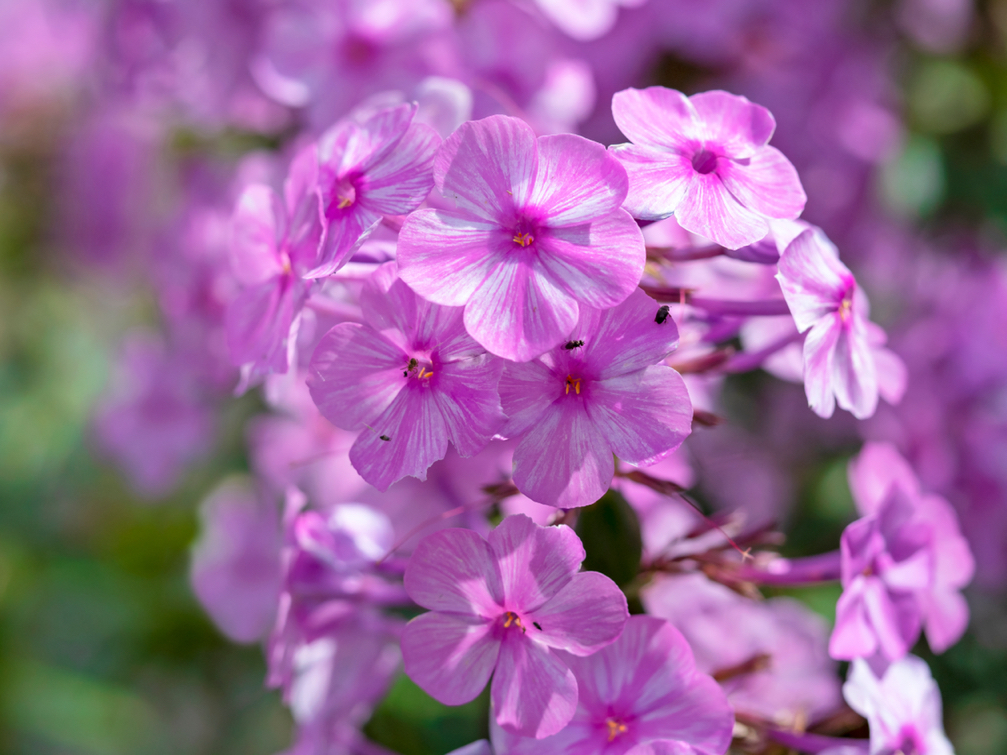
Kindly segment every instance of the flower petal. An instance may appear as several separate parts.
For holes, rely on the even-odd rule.
[[[516,361],[529,361],[562,342],[577,322],[578,302],[565,291],[558,288],[544,272],[541,264],[534,256],[536,252],[523,250],[496,259],[496,265],[465,307],[464,323],[471,336],[491,353]]]
[[[627,196],[623,207],[634,217],[649,220],[662,220],[675,212],[685,196],[696,173],[688,156],[677,152],[666,152],[649,146],[632,144],[611,145],[610,150],[627,171],[629,182]]]
[[[373,420],[372,426],[359,435],[350,450],[349,458],[357,472],[369,483],[383,492],[392,484],[406,476],[412,476],[425,481],[428,468],[446,455],[449,437],[447,427],[432,394],[436,387],[435,383],[429,387],[410,383],[401,390],[384,412]]]
[[[610,485],[614,471],[614,461],[610,445],[591,421],[578,400],[564,401],[552,405],[541,417],[541,421],[523,437],[514,453],[515,468],[513,478],[522,493],[532,500],[549,505],[566,508],[588,505],[602,496]]]
[[[555,378],[549,368],[538,360],[522,363],[506,362],[498,387],[502,407],[507,419],[507,424],[501,432],[506,437],[519,437],[535,426],[548,407],[562,395],[561,382]]]
[[[342,323],[334,327],[321,339],[311,359],[307,381],[312,398],[322,415],[339,427],[350,430],[361,430],[383,413],[407,383],[402,374],[408,359],[404,352],[370,327],[352,323]]]
[[[526,635],[513,631],[505,634],[491,690],[491,696],[497,723],[504,729],[523,735],[540,739],[554,734],[563,729],[573,716],[577,705],[577,683],[572,672],[553,652],[533,641]]]
[[[518,611],[534,611],[556,595],[576,574],[585,556],[583,545],[573,530],[564,525],[547,527],[536,524],[530,517],[521,514],[508,517],[488,535],[489,546],[500,571],[507,608]]]
[[[550,228],[542,234],[536,245],[539,249],[538,266],[554,283],[579,302],[600,308],[616,306],[636,289],[642,276],[646,258],[645,242],[640,228],[626,211],[617,209],[613,212],[581,225]]]
[[[361,188],[359,201],[365,206],[381,214],[404,215],[416,209],[426,198],[433,187],[433,158],[441,142],[437,133],[425,125],[415,123],[410,126],[393,150],[371,164],[364,178],[365,182]]]
[[[693,408],[683,377],[666,365],[647,367],[641,371],[590,383],[585,403],[589,418],[618,457],[632,464],[645,464],[658,459],[679,447],[691,431]]]
[[[583,572],[574,575],[555,595],[539,608],[531,611],[528,618],[541,626],[541,633],[535,637],[540,642],[551,647],[569,652],[577,656],[587,656],[610,644],[620,636],[629,617],[625,595],[610,578],[597,572]]]
[[[485,540],[472,530],[452,528],[436,532],[422,539],[417,546],[407,565],[404,576],[404,586],[410,598],[424,608],[461,615],[474,615],[491,618],[499,614],[504,600],[504,589],[495,555]]]
[[[706,139],[714,143],[729,157],[739,159],[750,157],[769,142],[776,127],[775,119],[767,109],[751,102],[746,97],[719,90],[713,90],[692,95],[689,100],[695,109]]]
[[[381,221],[381,214],[358,203],[354,205],[344,210],[338,210],[335,216],[329,217],[325,225],[320,244],[320,253],[318,264],[305,274],[305,278],[320,278],[332,275],[348,261],[350,257],[371,234]]]
[[[225,327],[229,352],[233,363],[239,365],[251,363],[256,367],[282,374],[286,372],[289,365],[288,342],[293,324],[307,297],[306,288],[300,281],[286,276],[272,279],[242,291],[230,304],[225,314]]]
[[[516,209],[526,205],[533,189],[538,162],[536,137],[530,126],[515,117],[495,115],[484,119],[464,123],[445,141],[435,158],[434,171],[436,185],[448,199],[454,200],[459,208],[487,220],[506,222],[513,217]]]
[[[540,137],[538,141],[538,167],[533,190],[527,204],[540,212],[551,228],[589,223],[597,217],[619,209],[626,197],[628,182],[625,169],[599,144],[574,134],[559,134]]]
[[[836,400],[840,407],[849,411],[858,419],[865,419],[873,415],[877,407],[878,395],[878,388],[875,362],[862,325],[855,315],[851,326],[842,330],[836,344],[833,358],[834,372],[832,384]]]
[[[759,240],[767,234],[769,227],[766,218],[739,204],[715,172],[707,174],[696,174],[690,183],[689,189],[674,213],[680,226],[692,232],[706,237],[727,248],[736,249]]]
[[[757,150],[744,163],[727,159],[720,160],[716,171],[727,188],[742,205],[764,216],[779,219],[796,219],[804,209],[807,199],[796,170],[790,162],[779,150],[768,146]]]
[[[485,687],[497,663],[500,650],[500,642],[492,637],[490,624],[478,618],[432,612],[415,618],[408,623],[402,633],[401,644],[405,673],[420,687],[444,705],[460,705],[475,699]]]
[[[635,144],[659,147],[675,151],[689,148],[704,135],[693,103],[681,92],[663,87],[653,86],[642,90],[631,88],[618,92],[613,96],[612,111],[616,123],[622,133]]]
[[[422,209],[409,214],[398,236],[397,257],[400,277],[414,290],[425,298],[438,304],[450,306],[464,306],[497,264],[497,254],[502,246],[503,237],[498,224],[476,218],[468,214],[426,209]]]
[[[257,285],[280,275],[282,268],[278,252],[278,240],[285,231],[285,212],[280,199],[269,186],[254,183],[244,190],[237,202],[232,222],[231,259],[232,270],[240,283],[245,286]]]
[[[837,603],[835,627],[829,641],[829,655],[835,659],[847,660],[870,657],[878,648],[878,641],[869,621],[863,595],[865,582],[864,578],[859,578],[845,588]]]
[[[436,390],[431,390],[431,396],[444,422],[451,441],[460,456],[469,457],[479,453],[502,427],[505,421],[497,389],[502,367],[502,361],[485,354],[481,357],[443,363],[436,367],[438,380]]]
[[[835,407],[835,396],[833,382],[835,374],[834,366],[836,345],[841,335],[841,327],[835,317],[827,317],[814,326],[807,334],[804,345],[804,380],[806,395],[811,409],[822,418],[832,417]]]
[[[813,228],[802,232],[786,248],[780,257],[778,279],[786,301],[800,332],[803,332],[828,315],[837,311],[843,297],[853,280],[852,274],[839,259],[835,248],[823,233]]]

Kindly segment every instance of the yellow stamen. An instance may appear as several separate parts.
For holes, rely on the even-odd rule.
[[[338,209],[345,209],[350,206],[354,203],[354,199],[350,197],[342,197],[337,205]]]
[[[505,613],[505,619],[504,628],[509,628],[512,624],[516,627],[521,629],[523,633],[526,631],[522,624],[520,617],[514,613],[509,611]]]
[[[605,721],[608,728],[608,741],[611,742],[618,736],[625,733],[629,730],[626,725],[617,719],[610,718]]]
[[[842,321],[845,322],[849,319],[852,313],[852,299],[846,296],[840,303],[839,314]]]
[[[522,232],[517,234],[513,237],[513,241],[523,247],[527,247],[535,241],[531,234]]]
[[[581,379],[572,377],[573,376],[568,375],[565,382],[565,395],[569,394],[571,386],[574,388],[576,394],[579,395],[581,391]]]

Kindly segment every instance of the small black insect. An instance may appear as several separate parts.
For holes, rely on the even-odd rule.
[[[385,435],[381,435],[379,436],[380,440],[388,442],[392,439],[389,436]]]
[[[578,340],[576,341],[570,341],[566,343],[564,347],[567,350],[571,350],[583,346],[585,342],[582,340]]]
[[[667,319],[669,315],[670,309],[669,305],[662,305],[659,309],[657,313],[655,318],[655,322],[659,324],[663,324]]]
[[[541,625],[537,622],[533,622],[534,627],[540,631],[542,631],[542,629]]]

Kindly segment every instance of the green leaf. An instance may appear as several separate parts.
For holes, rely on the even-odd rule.
[[[600,500],[581,511],[576,526],[576,530],[584,545],[587,556],[582,566],[586,570],[597,571],[609,576],[619,587],[625,587],[635,579],[638,573],[643,550],[640,524],[635,512],[622,495],[614,490],[609,490]]]

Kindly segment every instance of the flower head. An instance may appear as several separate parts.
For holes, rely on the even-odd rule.
[[[712,678],[697,670],[688,644],[679,631],[666,621],[648,616],[631,616],[618,640],[589,657],[570,656],[566,659],[577,680],[579,695],[577,710],[567,727],[554,736],[539,740],[517,737],[499,729],[492,733],[496,750],[511,755],[621,755],[629,753],[724,755],[730,742],[733,726],[733,712],[724,694]],[[636,749],[648,745],[654,749]]]
[[[587,505],[598,499],[610,485],[614,471],[613,453],[633,465],[654,461],[678,447],[691,431],[692,407],[683,379],[663,361],[678,343],[678,331],[672,318],[657,323],[658,305],[639,289],[617,307],[603,311],[585,307],[565,343],[532,362],[507,364],[500,382],[501,399],[508,422],[502,434],[520,440],[514,455],[514,480],[522,492],[534,501],[565,508]]]
[[[626,171],[599,145],[569,133],[536,138],[530,127],[514,117],[494,116],[462,125],[443,145],[435,158],[434,173],[437,188],[457,205],[455,210],[419,210],[408,217],[400,233],[398,253],[402,279],[427,300],[446,306],[464,306],[464,324],[471,336],[493,354],[516,360],[526,361],[561,343],[577,322],[580,306],[607,308],[622,302],[636,288],[643,270],[645,251],[641,231],[621,206],[626,192]]]
[[[429,536],[418,545],[405,572],[405,587],[412,600],[431,611],[412,620],[403,632],[402,645],[406,673],[421,687],[444,704],[457,705],[475,699],[493,674],[492,701],[498,725],[531,738],[553,735],[568,723],[577,705],[577,682],[565,659],[592,654],[618,638],[628,617],[625,597],[608,577],[595,572],[577,572],[586,552],[576,535],[566,525],[542,527],[523,514],[506,518],[485,540],[471,530],[447,529]]]
[[[363,478],[382,491],[406,475],[424,479],[429,465],[445,456],[449,440],[463,457],[477,454],[504,423],[496,387],[501,369],[499,361],[490,356],[464,331],[461,309],[436,305],[422,299],[396,277],[395,263],[388,263],[379,268],[367,282],[361,300],[365,324],[345,323],[335,326],[321,340],[312,357],[308,383],[312,397],[322,414],[340,428],[363,431],[350,450],[350,460]]]
[[[611,151],[627,169],[630,181],[625,207],[636,217],[655,221],[674,214],[682,227],[732,249],[756,242],[768,233],[770,219],[797,219],[807,199],[794,167],[780,151],[767,145],[777,125],[769,111],[739,96],[720,91],[705,92],[688,97],[677,91],[658,86],[642,90],[627,89],[615,94],[612,107],[616,123],[632,143],[613,146]]]

